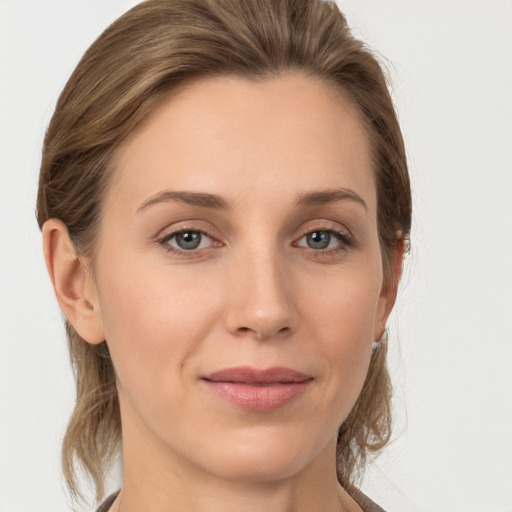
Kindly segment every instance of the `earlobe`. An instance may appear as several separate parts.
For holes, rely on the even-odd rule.
[[[396,242],[393,249],[392,272],[391,277],[383,285],[379,300],[379,310],[375,330],[375,340],[379,341],[384,334],[387,320],[394,306],[396,299],[398,287],[402,272],[402,267],[405,248],[405,240],[401,231],[397,231]]]
[[[63,222],[57,219],[49,219],[42,227],[44,253],[46,264],[57,300],[63,312],[80,336],[88,342],[94,344],[101,343],[105,338],[95,297],[95,292],[91,277],[83,259],[78,256],[70,239],[67,227]]]

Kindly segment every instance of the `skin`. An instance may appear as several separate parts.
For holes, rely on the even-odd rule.
[[[336,433],[360,394],[369,364],[373,341],[380,338],[395,298],[391,287],[384,282],[377,228],[376,191],[367,138],[352,103],[317,80],[294,73],[257,82],[227,76],[196,82],[162,100],[147,120],[124,142],[118,154],[113,179],[104,202],[98,243],[93,261],[76,257],[62,222],[51,218],[43,229],[46,259],[60,306],[81,336],[92,344],[107,340],[117,375],[123,427],[124,489],[112,509],[130,512],[151,508],[153,512],[176,510],[219,512],[261,511],[278,512],[361,510],[336,481],[335,460]],[[284,365],[314,378],[303,395],[275,411],[246,411],[214,395],[200,378],[203,374],[239,365],[261,368]],[[223,209],[170,199],[169,190],[220,195],[231,207]],[[205,232],[197,249],[180,250],[176,231]],[[296,205],[297,199],[313,192],[341,190],[335,200]],[[307,234],[316,231],[328,240],[328,248],[322,251]]]

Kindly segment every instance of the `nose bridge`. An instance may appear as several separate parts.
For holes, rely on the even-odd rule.
[[[259,339],[267,339],[280,333],[290,332],[293,328],[293,310],[290,286],[289,268],[285,263],[284,258],[276,244],[262,240],[246,248],[240,248],[234,262],[230,286],[232,291],[227,309],[227,318],[228,328],[233,334],[253,336]]]

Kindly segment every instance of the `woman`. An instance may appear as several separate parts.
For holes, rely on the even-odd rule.
[[[352,36],[334,3],[306,0],[149,0],[133,8],[106,30],[84,55],[61,95],[45,139],[38,197],[38,222],[42,229],[46,262],[58,301],[64,313],[77,384],[77,401],[63,444],[63,469],[71,491],[79,495],[75,466],[82,465],[96,484],[98,499],[104,495],[104,476],[120,448],[123,462],[123,489],[99,508],[115,512],[181,510],[360,511],[381,510],[358,491],[353,483],[368,454],[383,448],[390,436],[390,387],[386,364],[385,324],[393,306],[411,222],[411,198],[403,141],[382,71],[372,55]]]

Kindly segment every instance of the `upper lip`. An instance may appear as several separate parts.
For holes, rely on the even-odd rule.
[[[296,383],[300,383],[312,379],[312,377],[299,371],[284,367],[273,367],[265,369],[261,369],[243,366],[219,370],[202,376],[202,379],[214,382],[229,382],[234,383],[257,384]]]

